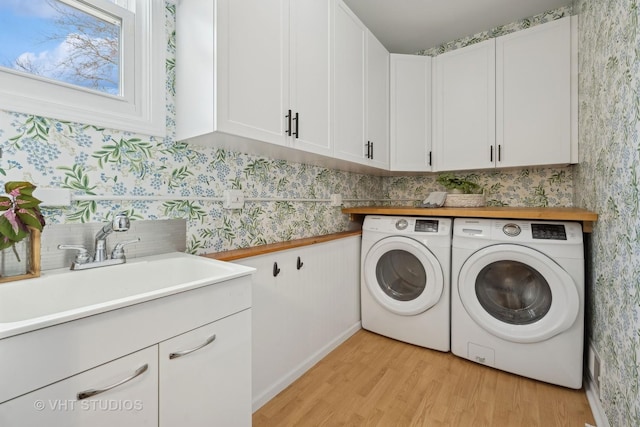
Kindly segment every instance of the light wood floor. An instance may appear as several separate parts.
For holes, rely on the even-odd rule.
[[[584,427],[586,422],[595,425],[584,391],[564,388],[528,379],[483,366],[452,355],[403,343],[365,331],[360,330],[290,386],[253,414],[253,426],[430,426],[490,426],[494,427],[577,426]]]

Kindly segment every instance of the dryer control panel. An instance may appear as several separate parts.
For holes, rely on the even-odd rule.
[[[419,232],[432,232],[437,233],[438,231],[439,220],[429,220],[417,219],[415,223],[415,226],[414,231]]]
[[[453,235],[465,238],[491,240],[498,242],[506,242],[519,243],[536,242],[560,245],[571,244],[582,244],[583,238],[581,224],[573,222],[510,220],[499,219],[457,218],[454,223]]]
[[[551,224],[531,223],[532,237],[534,239],[559,240],[567,240],[566,230],[564,224]]]

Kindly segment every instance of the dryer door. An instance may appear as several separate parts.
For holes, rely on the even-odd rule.
[[[402,315],[415,315],[423,312],[437,303],[442,295],[444,283],[442,268],[438,260],[430,250],[419,242],[410,238],[398,236],[393,236],[383,239],[374,244],[366,255],[363,265],[364,280],[367,288],[376,301],[391,312]]]
[[[514,342],[527,343],[538,342],[552,337],[566,330],[574,324],[579,312],[580,300],[576,285],[571,276],[552,259],[540,252],[528,247],[510,244],[499,244],[484,248],[472,254],[463,264],[457,279],[458,293],[466,311],[476,323],[493,335]]]

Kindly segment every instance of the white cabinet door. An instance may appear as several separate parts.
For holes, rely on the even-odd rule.
[[[433,162],[432,149],[432,58],[427,56],[392,54],[390,79],[391,83],[390,107],[391,115],[390,167],[391,171],[431,171]]]
[[[218,131],[277,144],[286,144],[285,112],[288,107],[288,55],[289,51],[288,0],[219,0],[215,2],[207,0],[182,0],[176,11],[176,30],[178,47],[176,51],[176,81],[177,140]]]
[[[160,373],[159,379],[160,425],[169,427],[182,425],[195,427],[216,425],[223,426],[251,426],[251,310],[248,309],[158,344]]]
[[[331,55],[332,15],[333,6],[331,1],[305,0],[293,0],[290,4],[291,47],[290,52],[290,108],[292,112],[292,143],[294,148],[324,155],[332,155],[333,147],[331,142],[330,123],[331,99]]]
[[[158,404],[157,400],[158,380],[158,363],[157,346],[152,346],[30,393],[4,403],[0,405],[0,426],[38,427],[44,426],[51,427],[86,426],[99,427],[127,427],[158,426]],[[105,391],[80,400],[78,394],[92,390],[103,390]]]
[[[495,149],[495,39],[485,41],[440,55],[435,58],[435,149],[437,170],[459,170],[494,167]]]
[[[389,67],[390,55],[386,48],[379,42],[371,32],[367,30],[367,79],[367,102],[366,106],[367,116],[367,143],[369,143],[370,165],[384,169],[389,169]]]
[[[359,275],[360,251],[360,240],[357,236],[244,259],[235,262],[258,269],[253,277],[252,334],[252,387],[254,411],[285,388],[345,339],[359,329],[360,312]],[[302,265],[298,268],[298,256]]]
[[[368,163],[365,135],[365,99],[366,91],[365,78],[367,29],[362,23],[341,0],[337,0],[335,4],[334,39],[334,101],[333,116],[334,156],[338,158],[364,164]]]
[[[287,251],[244,259],[237,262],[256,269],[253,278],[252,358],[252,390],[254,406],[257,400],[262,404],[272,397],[284,387],[278,388],[276,393],[272,393],[273,387],[278,387],[277,380],[289,376],[292,366],[297,367],[304,359],[302,355],[304,351],[304,307],[299,306],[299,288],[295,279],[298,275],[296,268],[296,259],[293,254]]]
[[[496,116],[497,145],[499,153],[496,166],[507,167],[567,163],[571,160],[571,30],[570,17],[561,19],[496,38]]]

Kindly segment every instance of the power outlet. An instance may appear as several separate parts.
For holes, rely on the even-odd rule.
[[[244,205],[244,196],[242,190],[224,190],[223,199],[223,207],[226,209],[242,209]]]
[[[601,362],[600,358],[598,354],[595,350],[592,343],[589,343],[588,347],[587,362],[587,367],[589,376],[590,376],[597,391],[598,396],[601,397],[601,380],[603,375]]]

